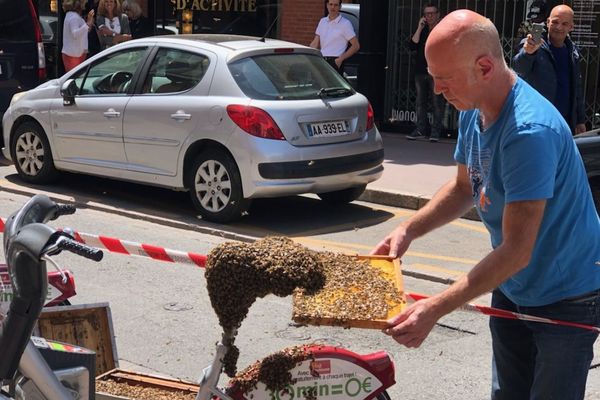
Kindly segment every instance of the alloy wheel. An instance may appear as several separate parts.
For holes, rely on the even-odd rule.
[[[221,211],[227,206],[231,198],[231,179],[227,170],[223,164],[215,160],[206,160],[198,168],[194,182],[195,189],[198,198],[202,206],[207,210],[214,213]]]
[[[19,165],[21,170],[28,175],[35,176],[40,172],[44,164],[45,152],[43,144],[39,137],[34,132],[26,132],[17,138],[15,149],[16,161]]]

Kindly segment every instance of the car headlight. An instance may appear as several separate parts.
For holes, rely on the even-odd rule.
[[[15,103],[28,92],[26,91],[22,91],[24,92],[19,92],[14,94],[12,97],[10,104],[11,107],[14,103]]]

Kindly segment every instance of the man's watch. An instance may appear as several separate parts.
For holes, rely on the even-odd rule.
[[[114,32],[112,32],[112,37],[115,37],[116,35],[116,33]]]

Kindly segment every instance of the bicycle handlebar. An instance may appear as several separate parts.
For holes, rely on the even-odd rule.
[[[99,249],[88,246],[80,243],[66,236],[62,236],[56,243],[56,247],[61,250],[65,250],[92,260],[97,262],[102,260],[103,256],[103,251]]]
[[[53,220],[60,216],[65,215],[69,215],[74,214],[76,210],[75,206],[68,204],[57,204],[56,214],[54,218],[50,218]]]

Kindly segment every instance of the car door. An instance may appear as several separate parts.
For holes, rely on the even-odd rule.
[[[133,96],[127,106],[124,124],[124,144],[129,168],[134,171],[175,177],[182,148],[200,121],[208,120],[208,112],[202,111],[210,83],[206,75],[214,55],[208,52],[204,54],[181,47],[160,47],[150,65],[139,95]]]
[[[126,104],[131,98],[130,93],[138,70],[144,59],[147,47],[136,47],[108,54],[87,68],[84,68],[72,75],[80,91],[72,105],[65,105],[60,98],[54,102],[51,111],[51,116],[55,150],[59,160],[98,167],[115,169],[126,169],[126,159],[123,144],[123,121]]]

